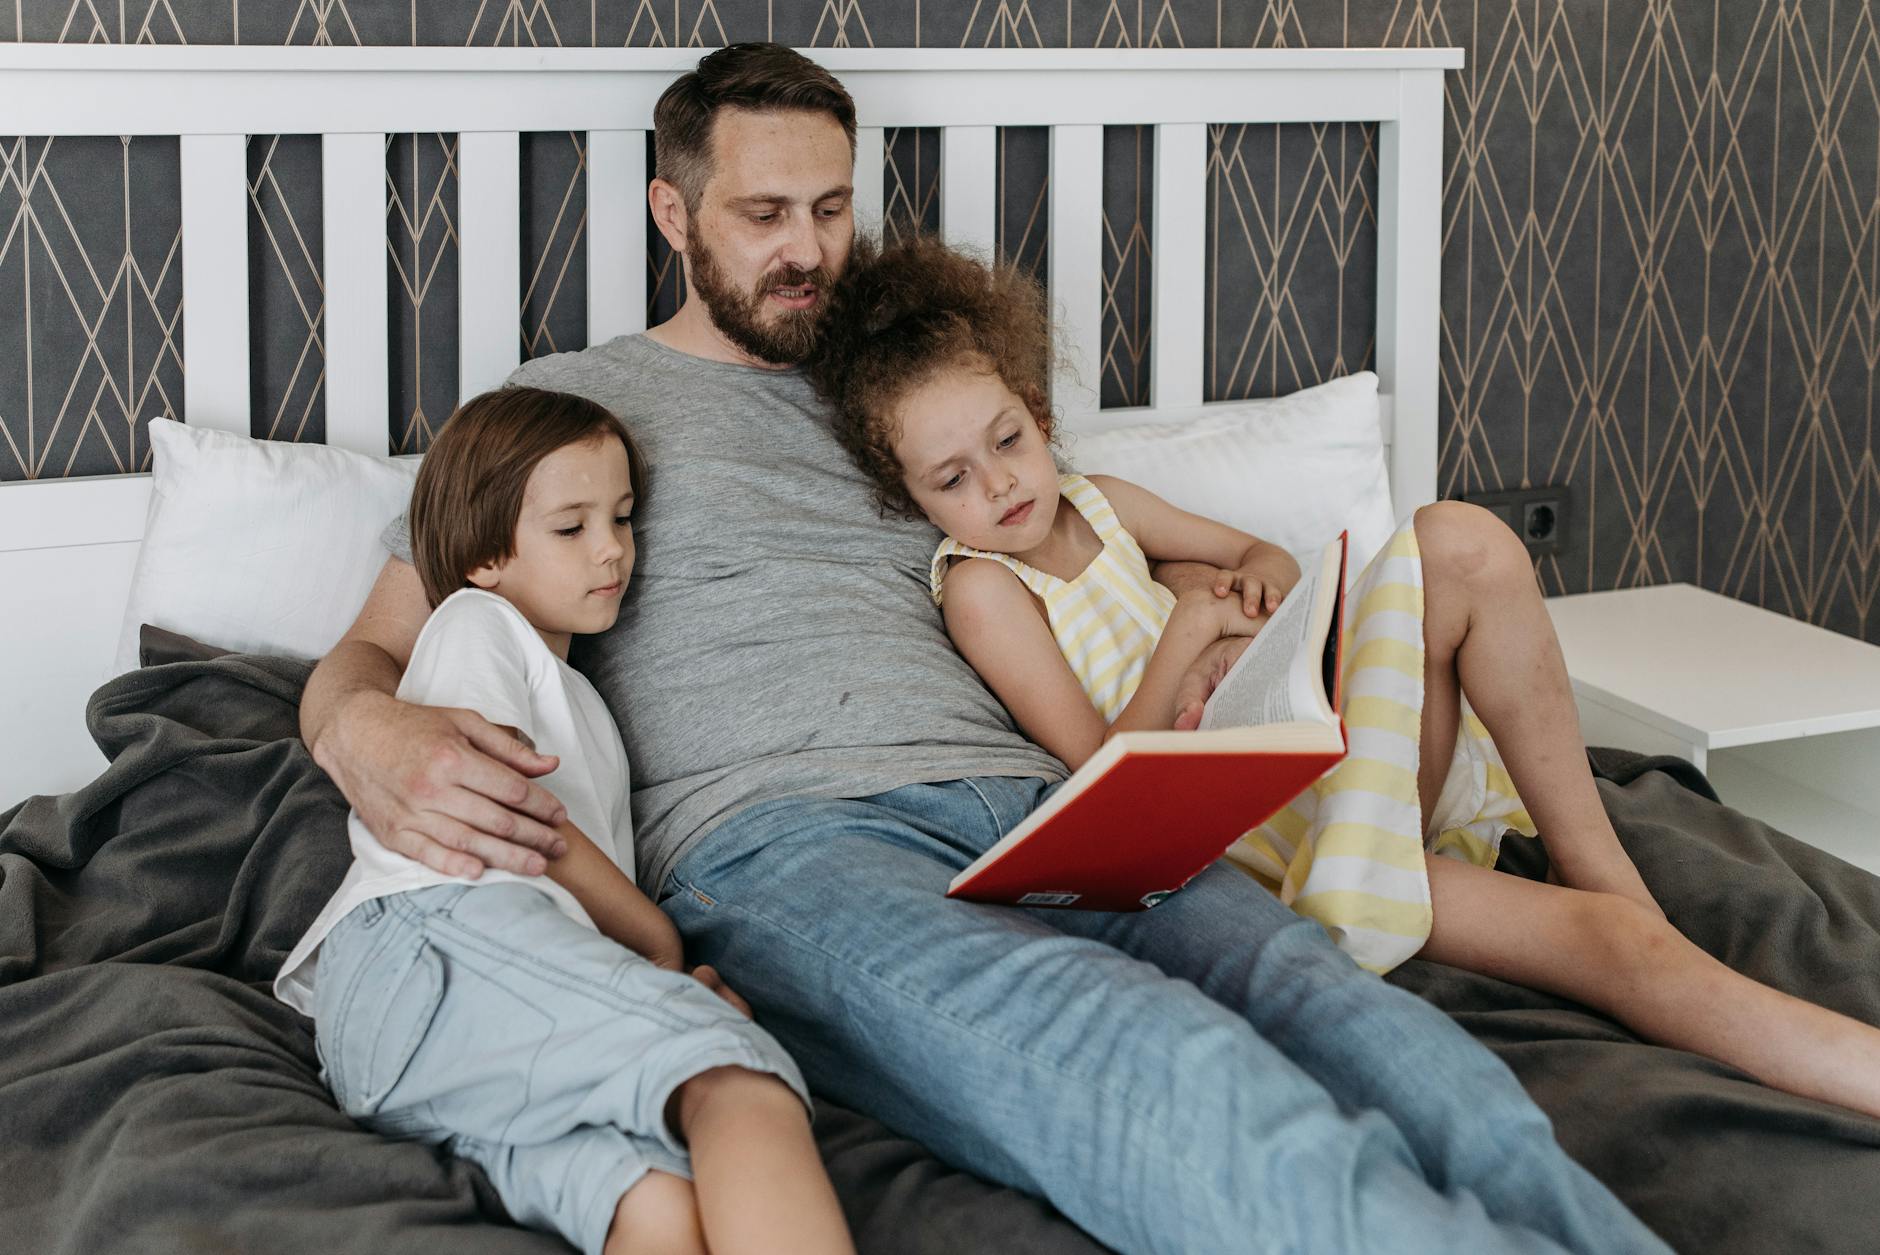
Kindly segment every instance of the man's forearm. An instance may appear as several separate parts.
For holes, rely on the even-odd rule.
[[[1153,579],[1177,595],[1211,588],[1220,573],[1220,569],[1204,562],[1186,561],[1164,561],[1153,564],[1151,573]]]
[[[366,641],[341,641],[316,667],[305,688],[300,706],[300,727],[302,738],[319,761],[320,740],[331,726],[338,711],[350,699],[362,693],[394,694],[401,679],[401,670],[390,654],[378,646]]]

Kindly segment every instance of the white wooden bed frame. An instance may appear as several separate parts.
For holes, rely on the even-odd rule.
[[[245,142],[250,134],[321,134],[323,150],[326,435],[329,443],[383,456],[389,449],[384,137],[401,132],[457,132],[461,396],[500,383],[520,357],[519,132],[586,132],[589,340],[640,330],[646,314],[645,137],[659,93],[702,55],[700,50],[201,48],[0,45],[0,133],[17,136],[174,135],[181,137],[184,421],[248,435],[251,417]],[[1461,49],[1184,51],[813,50],[807,52],[842,78],[859,107],[856,201],[861,221],[880,220],[884,127],[942,127],[941,229],[950,242],[994,246],[997,126],[1050,126],[1049,292],[1079,380],[1100,378],[1102,126],[1154,124],[1152,405],[1098,412],[1092,391],[1067,376],[1055,394],[1072,430],[1190,418],[1202,409],[1207,124],[1372,121],[1379,123],[1377,357],[1394,500],[1400,513],[1436,498],[1443,71],[1462,66]],[[103,761],[82,726],[86,696],[110,674],[149,497],[148,475],[0,483],[0,810],[29,794],[68,791],[94,775]]]

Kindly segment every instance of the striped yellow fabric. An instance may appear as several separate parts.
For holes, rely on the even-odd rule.
[[[1450,767],[1426,834],[1422,829],[1417,781],[1424,681],[1422,567],[1412,524],[1405,523],[1355,580],[1349,592],[1344,637],[1343,709],[1348,757],[1261,827],[1243,836],[1225,857],[1301,914],[1321,923],[1341,948],[1370,970],[1385,972],[1417,953],[1432,925],[1425,851],[1492,867],[1504,832],[1536,833],[1488,733],[1465,699]],[[1152,581],[1139,545],[1120,524],[1102,493],[1080,476],[1064,475],[1060,491],[1085,515],[1104,542],[1103,554],[1068,584],[1006,555],[972,550],[947,538],[935,554],[932,577],[935,600],[952,557],[989,557],[1012,569],[1044,603],[1055,638],[1092,701],[1107,720],[1114,719],[1133,695],[1175,599]]]
[[[1122,526],[1106,497],[1082,475],[1064,474],[1059,477],[1060,492],[1090,524],[1104,547],[1076,579],[1064,581],[1005,554],[973,549],[947,537],[937,549],[932,563],[931,586],[936,604],[942,600],[945,572],[954,558],[979,557],[997,561],[1014,572],[1043,603],[1056,642],[1091,701],[1107,721],[1115,719],[1133,695],[1176,601],[1172,593],[1152,579],[1140,545]]]
[[[1425,851],[1492,866],[1504,831],[1535,832],[1486,729],[1465,702],[1447,779],[1433,810],[1430,833],[1422,832],[1417,780],[1423,685],[1423,592],[1421,563],[1412,525],[1406,522],[1354,582],[1347,602],[1343,686],[1349,756],[1265,825],[1243,837],[1226,857],[1303,915],[1319,921],[1354,959],[1371,970],[1386,972],[1417,952],[1428,937],[1431,915]]]

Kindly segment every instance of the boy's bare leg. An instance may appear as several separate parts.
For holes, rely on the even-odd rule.
[[[773,1076],[725,1066],[694,1077],[680,1089],[672,1106],[676,1124],[688,1143],[706,1249],[717,1255],[850,1255],[854,1250],[836,1195],[824,1169],[803,1104],[791,1089]]]
[[[1743,976],[1707,954],[1658,915],[1625,898],[1529,881],[1441,856],[1427,858],[1434,909],[1434,930],[1419,956],[1574,999],[1616,1018],[1650,1041],[1708,1056],[1748,1073],[1769,1086],[1880,1117],[1880,1030],[1785,994]]]
[[[1425,691],[1419,783],[1425,829],[1451,761],[1459,715],[1459,693],[1464,693],[1488,730],[1544,842],[1555,877],[1569,887],[1617,894],[1663,915],[1611,827],[1588,767],[1564,660],[1524,546],[1498,519],[1477,506],[1445,501],[1418,510],[1415,523],[1425,582]]]
[[[605,1242],[604,1255],[706,1255],[693,1185],[683,1178],[653,1170],[634,1183],[620,1198]]]

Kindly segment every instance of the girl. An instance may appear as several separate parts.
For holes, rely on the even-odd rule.
[[[1350,592],[1343,682],[1349,756],[1273,820],[1244,836],[1228,856],[1301,913],[1318,920],[1357,962],[1382,973],[1414,954],[1577,999],[1663,1044],[1707,1054],[1778,1087],[1880,1116],[1880,1031],[1753,982],[1701,952],[1666,921],[1611,828],[1585,761],[1565,667],[1523,545],[1497,519],[1476,507],[1448,502],[1422,507],[1358,576]],[[1253,536],[1182,511],[1124,480],[1058,473],[1045,394],[1051,351],[1042,293],[1015,268],[988,268],[927,239],[858,259],[838,290],[813,377],[837,409],[838,432],[886,509],[924,515],[946,534],[933,559],[932,589],[951,639],[1027,734],[1074,769],[1118,730],[1194,726],[1200,703],[1178,697],[1191,667],[1216,677],[1299,577],[1292,557]],[[1545,832],[1552,884],[1492,871],[1503,831]],[[1178,596],[1151,579],[1149,562],[1195,562],[1218,569],[1195,590]]]
[[[479,880],[446,876],[380,846],[354,814],[348,824],[355,861],[339,889],[284,964],[275,992],[314,1021],[325,1078],[347,1114],[384,1133],[436,1143],[483,1166],[511,1215],[590,1252],[851,1252],[846,1228],[808,1127],[806,1090],[794,1064],[708,966],[686,974],[675,926],[634,884],[627,762],[618,732],[598,694],[566,661],[571,636],[612,627],[636,559],[630,512],[644,492],[644,466],[630,434],[607,409],[572,395],[519,387],[480,395],[454,413],[420,468],[409,516],[414,561],[433,609],[415,644],[397,695],[406,701],[471,708],[559,762],[543,782],[566,808],[565,853],[536,879],[488,869]]]

